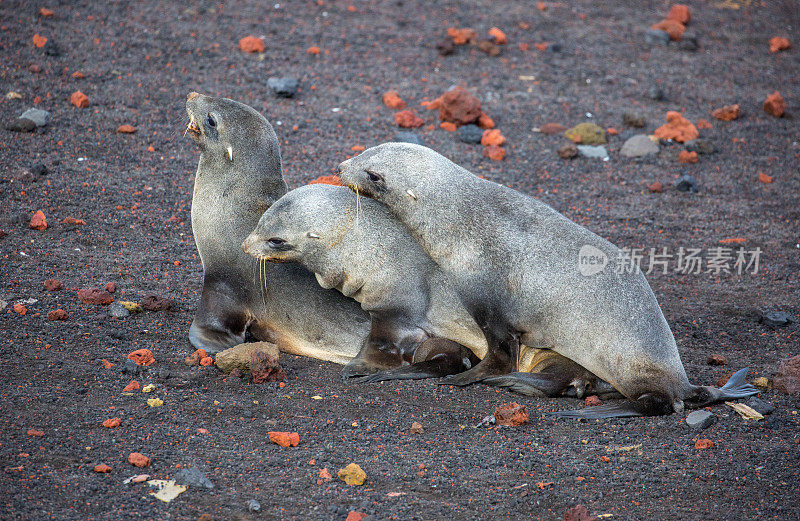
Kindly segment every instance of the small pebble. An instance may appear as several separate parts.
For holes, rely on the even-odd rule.
[[[694,193],[698,193],[699,189],[696,181],[691,175],[687,174],[683,174],[676,185],[676,190],[683,192]]]
[[[775,411],[775,407],[771,403],[754,396],[752,396],[744,403],[764,416],[768,415]]]
[[[298,79],[291,77],[270,77],[267,82],[268,87],[278,96],[286,98],[291,98],[297,93],[299,85]]]
[[[657,29],[648,29],[645,33],[645,42],[650,45],[660,45],[665,46],[669,44],[670,38],[668,33],[664,31]]]
[[[584,157],[591,158],[606,159],[609,157],[607,149],[603,146],[581,145],[577,145],[577,149],[579,154]]]
[[[768,326],[775,327],[787,326],[791,321],[787,313],[775,310],[766,310],[764,311],[760,311],[759,322]]]
[[[5,126],[6,130],[17,132],[33,132],[36,128],[36,124],[32,120],[25,118],[18,118],[13,121]]]
[[[650,99],[658,101],[664,100],[665,96],[664,91],[660,87],[656,86],[651,86],[648,91],[648,95]]]
[[[114,317],[121,318],[126,317],[130,315],[130,311],[124,306],[117,302],[114,302],[108,306],[107,310],[109,315]]]
[[[33,121],[37,127],[41,127],[47,125],[49,117],[49,111],[34,108],[30,108],[21,114],[20,117],[26,119]]]
[[[687,415],[686,420],[687,425],[692,428],[698,430],[702,430],[710,426],[716,422],[716,418],[710,411],[704,410],[697,410]]]
[[[459,140],[465,143],[474,144],[480,143],[483,135],[484,130],[476,125],[472,124],[468,124],[458,128],[457,133]]]
[[[260,503],[256,500],[255,499],[251,499],[250,501],[249,499],[247,506],[249,511],[254,512],[260,512],[261,508],[261,507]]]

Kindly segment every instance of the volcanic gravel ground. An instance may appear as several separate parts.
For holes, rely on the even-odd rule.
[[[758,274],[650,274],[648,278],[674,332],[691,382],[713,385],[720,377],[746,365],[752,377],[774,377],[781,360],[798,354],[798,167],[800,10],[795,2],[691,2],[690,31],[700,40],[698,52],[644,44],[644,32],[667,13],[667,2],[546,2],[540,11],[533,2],[322,2],[50,2],[54,16],[40,16],[38,3],[5,1],[0,4],[1,92],[17,91],[23,98],[0,100],[3,127],[33,105],[50,111],[49,125],[27,134],[0,130],[0,255],[0,297],[10,304],[0,316],[0,519],[199,519],[344,519],[351,510],[382,519],[559,519],[576,503],[617,520],[668,519],[795,519],[800,518],[798,397],[764,391],[777,410],[760,422],[746,421],[723,403],[710,408],[719,421],[703,432],[689,430],[682,415],[583,422],[545,417],[547,411],[581,407],[579,400],[523,398],[483,386],[452,388],[430,381],[360,385],[341,382],[337,365],[286,355],[280,361],[290,375],[284,387],[224,377],[214,368],[186,368],[187,331],[198,301],[202,270],[192,237],[189,213],[197,151],[183,136],[185,95],[192,90],[241,100],[269,117],[281,141],[286,179],[293,188],[332,170],[355,147],[390,141],[398,130],[380,95],[394,89],[427,123],[416,131],[424,143],[478,174],[531,194],[623,248],[716,248],[723,239],[744,238],[741,248],[763,250]],[[625,137],[635,133],[622,125],[622,113],[633,109],[646,117],[648,135],[664,122],[668,109],[714,125],[700,134],[718,149],[695,164],[677,163],[680,144],[666,144],[658,155],[636,162],[618,155]],[[437,114],[420,106],[458,83],[477,96],[508,140],[506,160],[494,162],[438,126]],[[607,146],[612,159],[560,159],[555,152],[567,140],[531,130],[548,122],[572,126],[584,120],[620,130]],[[110,318],[104,307],[81,304],[75,292],[116,282],[115,299],[139,301],[149,293],[175,299],[176,310]],[[161,480],[174,476],[179,467],[198,466],[215,485],[213,490],[191,488],[169,504],[154,499],[147,483],[124,485],[123,479],[144,471]],[[474,28],[482,38],[495,25],[509,36],[500,56],[490,57],[473,46],[457,46],[454,55],[440,57],[435,47],[450,26]],[[511,400],[526,405],[532,421],[517,428],[473,428],[497,406]],[[150,348],[157,361],[141,376],[119,374],[129,351]],[[299,77],[301,90],[294,99],[276,98],[266,87],[268,76]],[[784,310],[795,322],[773,329],[758,322],[758,309]],[[336,480],[337,471],[353,461],[368,474],[362,487]],[[788,102],[784,118],[770,117],[760,106],[777,89]],[[299,432],[300,446],[284,449],[267,441],[268,430]],[[265,39],[263,55],[240,52],[238,40],[250,34]],[[713,120],[711,110],[735,102],[742,108],[739,120]],[[698,179],[698,195],[675,191],[676,179],[685,172]],[[767,41],[774,36],[790,37],[792,49],[770,54]],[[120,392],[134,378],[157,389],[151,394]],[[144,453],[153,463],[142,471],[126,462],[130,452]],[[43,210],[49,225],[45,232],[28,228],[35,210]],[[78,89],[89,97],[88,108],[76,108],[67,100]],[[34,182],[24,173],[38,162],[50,171]],[[561,52],[537,51],[533,43],[560,42]],[[66,321],[48,321],[47,313],[60,307],[70,315]],[[728,366],[706,365],[710,353],[726,356]],[[61,279],[63,291],[47,292],[43,280]],[[28,299],[26,316],[11,310],[15,303]],[[647,96],[654,85],[666,93],[660,102]],[[136,126],[136,134],[115,133],[122,123]],[[122,419],[116,430],[100,425],[113,416]],[[650,193],[645,187],[658,180],[665,193]],[[92,472],[100,462],[113,468],[107,475]],[[44,48],[34,47],[34,34],[49,38]],[[424,434],[410,434],[413,420],[424,425]],[[714,442],[707,450],[694,447],[700,437]],[[261,513],[247,511],[251,498],[260,501]],[[317,485],[323,467],[335,478]],[[86,221],[85,225],[61,224],[67,216]],[[153,396],[165,401],[161,408],[146,405]],[[774,177],[770,185],[758,181],[759,172]]]

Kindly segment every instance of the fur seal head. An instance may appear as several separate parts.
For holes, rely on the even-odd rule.
[[[203,155],[220,162],[233,164],[245,157],[251,156],[253,151],[264,147],[273,153],[277,139],[273,129],[265,117],[249,106],[226,98],[216,98],[193,92],[187,96],[186,108],[190,120],[185,130],[195,142]]]
[[[341,216],[324,205],[327,200],[323,197],[314,197],[313,191],[326,190],[327,185],[308,185],[292,191],[289,196],[284,196],[271,206],[262,216],[255,229],[241,244],[244,252],[256,258],[273,262],[299,262],[305,258],[314,250],[321,250],[337,240],[334,236],[341,227]]]

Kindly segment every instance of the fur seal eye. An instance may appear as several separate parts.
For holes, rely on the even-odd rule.
[[[366,169],[366,173],[369,180],[374,183],[378,183],[384,179],[378,174],[374,172],[367,170]]]
[[[280,247],[286,244],[286,241],[280,238],[276,237],[273,237],[267,240],[270,246],[275,247]]]
[[[207,118],[207,122],[210,127],[215,128],[216,126],[216,122],[214,118],[211,114],[208,114]]]

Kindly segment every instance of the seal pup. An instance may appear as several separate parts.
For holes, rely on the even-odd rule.
[[[739,370],[723,388],[690,385],[670,329],[643,274],[620,249],[537,200],[505,186],[481,179],[427,147],[404,143],[388,143],[369,149],[339,165],[343,184],[383,203],[406,227],[451,280],[464,305],[484,331],[488,346],[487,355],[476,367],[447,379],[458,386],[479,382],[519,388],[537,385],[517,370],[520,343],[552,350],[574,361],[614,387],[630,401],[566,413],[587,417],[605,417],[665,414],[690,406],[699,407],[720,400],[746,397],[759,392],[744,381],[747,369]],[[602,257],[608,262],[599,270],[579,270],[581,250]]]
[[[358,356],[342,370],[345,377],[368,375],[358,380],[372,382],[401,379],[419,379],[460,373],[474,366],[487,352],[486,340],[479,326],[463,306],[444,273],[382,204],[370,199],[354,199],[348,188],[323,184],[315,184],[298,188],[284,195],[263,214],[256,228],[242,244],[242,249],[254,257],[272,262],[298,262],[315,274],[317,280],[323,288],[335,288],[346,296],[355,299],[371,316],[371,331]],[[549,396],[558,396],[573,386],[578,394],[597,387],[595,379],[575,363],[554,353],[549,357],[526,351],[525,367],[536,372],[557,373],[562,377],[543,391]]]
[[[288,190],[282,175],[279,143],[271,124],[251,107],[229,99],[210,97],[193,92],[187,96],[186,108],[190,121],[186,130],[201,151],[195,179],[191,210],[192,230],[203,267],[203,285],[201,298],[189,332],[190,341],[196,347],[213,353],[245,341],[246,334],[275,343],[284,351],[345,364],[354,357],[369,331],[369,317],[357,304],[338,293],[320,288],[312,274],[300,266],[259,263],[241,251],[241,243],[256,225],[261,214]]]

